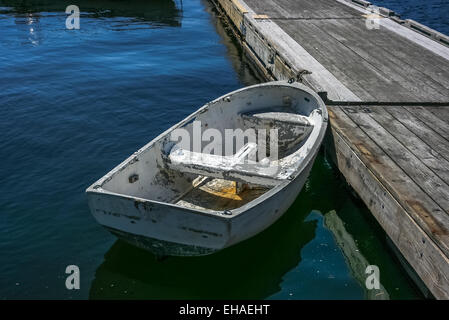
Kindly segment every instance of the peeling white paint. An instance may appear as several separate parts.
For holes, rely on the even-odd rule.
[[[326,107],[316,93],[301,84],[281,81],[257,85],[234,91],[207,104],[185,119],[157,137],[87,189],[89,205],[96,220],[115,234],[133,244],[162,255],[197,255],[208,254],[232,245],[251,237],[268,227],[286,211],[301,190],[311,168],[324,136],[328,119]],[[241,162],[257,150],[257,146],[251,143],[246,144],[243,149],[230,155],[220,156],[199,154],[192,149],[186,150],[174,148],[175,143],[170,138],[170,133],[177,128],[183,128],[193,136],[193,124],[195,120],[201,121],[201,129],[212,128],[222,133],[227,129],[261,129],[269,125],[279,130],[279,144],[284,143],[277,160],[264,159],[255,163]],[[196,148],[201,150],[209,141],[203,141]],[[229,188],[231,180],[235,187]]]

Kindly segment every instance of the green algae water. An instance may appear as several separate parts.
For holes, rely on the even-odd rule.
[[[77,1],[81,11],[80,30],[66,30],[65,2],[54,0],[26,1],[0,0],[0,150],[2,162],[0,169],[0,299],[101,299],[112,298],[135,299],[377,299],[365,286],[366,265],[379,266],[383,299],[414,299],[422,297],[388,246],[385,235],[364,206],[353,196],[322,151],[318,156],[309,179],[294,204],[279,221],[262,233],[240,244],[209,256],[187,258],[171,257],[158,262],[152,254],[118,240],[96,223],[89,211],[84,190],[89,185],[159,134],[214,98],[241,87],[259,82],[235,41],[208,1],[133,0],[123,1]],[[65,286],[67,265],[78,265],[82,281],[79,290],[67,290]]]

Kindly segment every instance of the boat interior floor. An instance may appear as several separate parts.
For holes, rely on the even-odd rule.
[[[258,186],[251,186],[237,182],[215,178],[202,177],[199,182],[193,185],[193,188],[179,198],[175,200],[174,204],[193,209],[197,209],[211,211],[223,211],[236,209],[257,198],[269,190],[269,188]]]
[[[306,140],[314,126],[309,117],[298,114],[288,106],[267,108],[239,114],[243,123],[243,128],[258,130],[277,129],[275,138],[271,137],[271,131],[262,141],[257,141],[260,145],[253,142],[248,142],[233,155],[225,156],[196,152],[175,145],[168,149],[166,154],[167,164],[170,169],[180,172],[197,175],[191,187],[171,203],[188,208],[210,211],[221,211],[231,210],[241,207],[259,197],[275,186],[279,185],[287,178],[279,174],[281,168],[276,165],[272,165],[266,155],[259,157],[258,149],[261,145],[263,150],[267,150],[271,145],[271,139],[278,143],[280,158],[285,157],[293,152],[297,151]],[[246,160],[256,155],[264,161],[265,157],[269,161],[247,164]]]

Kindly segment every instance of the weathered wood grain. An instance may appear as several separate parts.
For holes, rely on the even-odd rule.
[[[378,179],[377,175],[367,167],[360,157],[361,153],[354,152],[353,142],[347,140],[343,133],[350,124],[350,119],[339,118],[334,113],[337,109],[333,107],[328,109],[332,125],[332,133],[336,150],[338,165],[349,184],[354,188],[391,239],[398,249],[436,298],[441,299],[449,299],[449,261],[447,257],[423,228],[415,222],[405,208],[397,201],[395,196],[385,187],[383,181]],[[361,139],[370,140],[368,136],[362,134]],[[343,117],[345,113],[339,112]],[[352,127],[357,128],[353,122]]]
[[[433,114],[447,123],[448,127],[449,125],[449,105],[445,107],[426,107],[426,110],[430,111]]]
[[[425,193],[395,161],[379,147],[375,141],[365,132],[339,107],[332,107],[330,115],[332,126],[338,129],[340,133],[352,147],[354,154],[357,155],[383,185],[407,211],[418,224],[440,247],[449,257],[449,217],[440,206]],[[361,189],[355,189],[359,193],[366,192]]]
[[[345,100],[360,101],[359,97],[353,93],[345,86],[340,81],[301,46],[276,24],[270,21],[262,20],[262,21],[252,18],[251,13],[245,16],[247,28],[247,32],[252,28],[259,34],[259,38],[263,41],[264,45],[261,48],[261,41],[256,41],[256,37],[246,38],[247,43],[252,47],[254,51],[264,50],[266,52],[274,50],[277,56],[280,56],[284,62],[288,64],[295,74],[305,70],[312,73],[303,77],[307,84],[317,91],[327,91],[329,98],[337,100]],[[291,76],[277,72],[279,70],[272,70],[278,80],[285,79]],[[259,57],[264,60],[265,65],[269,64],[269,59],[267,54],[263,54]],[[269,48],[266,43],[271,43]]]
[[[245,2],[258,14],[266,14],[283,30],[347,87],[363,100],[394,101],[447,101],[449,97],[449,49],[419,34],[417,40],[409,35],[417,33],[399,25],[393,28],[390,19],[379,19],[380,29],[369,30],[366,26],[366,10],[345,5],[333,0],[306,1],[280,0],[270,1],[246,0]]]
[[[411,42],[404,41],[401,37],[383,28],[379,30],[367,30],[363,20],[326,19],[325,20],[281,20],[275,22],[289,35],[296,41],[320,63],[363,100],[380,101],[447,101],[449,97],[449,66],[449,61]],[[423,67],[419,67],[421,57],[427,57],[428,63],[424,64],[428,69],[423,73]],[[414,56],[404,59],[408,52],[414,52]],[[388,46],[384,39],[390,39]]]
[[[421,138],[406,127],[400,121],[390,114],[387,110],[397,108],[395,107],[377,107],[368,108],[371,112],[370,116],[401,143],[406,148],[443,181],[447,184],[449,181],[449,161],[442,155],[433,148],[433,143],[425,138]],[[449,144],[445,144],[446,147],[449,147]]]
[[[414,107],[390,107],[385,110],[392,115],[393,115],[396,120],[401,123],[428,145],[444,159],[449,161],[449,140],[445,139],[443,136],[438,133],[438,128],[432,128],[432,124],[424,120],[413,112]],[[445,107],[440,109],[446,109]]]
[[[347,6],[343,6],[334,0],[322,0],[318,1],[302,0],[283,0],[271,1],[249,0],[244,0],[257,14],[267,14],[270,18],[274,19],[278,18],[283,19],[314,19],[339,18],[358,18],[362,15]]]
[[[444,138],[449,140],[449,126],[447,122],[440,117],[440,115],[431,112],[425,107],[414,107],[405,109],[410,113],[416,116],[429,125],[432,129],[438,133]]]
[[[300,75],[299,79],[316,91],[327,91],[329,99],[343,101],[416,102],[449,102],[449,48],[387,18],[379,19],[380,29],[369,30],[365,24],[368,11],[343,0],[239,0],[242,10],[235,5],[235,0],[217,0],[227,6],[226,10],[242,34],[244,45],[257,60],[257,65],[275,79],[289,79]],[[346,179],[357,192],[403,255],[436,298],[449,300],[449,107],[374,106],[368,107],[329,107],[337,165]]]
[[[278,23],[292,38],[303,46],[322,66],[328,70],[348,88],[364,101],[404,101],[405,98],[410,100],[417,101],[417,97],[413,95],[399,82],[386,76],[383,72],[361,57],[344,43],[347,40],[341,39],[337,40],[322,30],[322,23],[316,24],[309,21],[279,21]]]
[[[446,101],[449,95],[449,68],[443,68],[449,64],[447,60],[411,42],[404,38],[393,33],[381,26],[379,30],[367,30],[364,20],[340,20],[318,21],[310,21],[318,26],[335,39],[346,37],[346,41],[340,41],[362,59],[366,61],[378,70],[382,74],[390,79],[399,83],[406,89],[418,98],[426,98],[432,95],[437,95],[434,100]]]
[[[395,137],[390,133],[371,116],[371,109],[364,107],[344,107],[340,109],[346,113],[348,117],[358,125],[360,129],[372,139],[392,161],[406,173],[414,183],[420,187],[422,191],[435,201],[445,212],[431,213],[436,217],[445,225],[449,227],[449,185],[444,181],[433,173],[426,165],[399,141],[400,137]],[[405,190],[404,194],[407,194],[407,190]]]

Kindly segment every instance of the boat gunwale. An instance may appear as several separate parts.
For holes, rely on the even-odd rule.
[[[254,207],[280,191],[296,179],[313,158],[319,150],[327,128],[328,119],[328,115],[326,106],[317,93],[310,88],[300,83],[289,83],[286,81],[272,81],[241,88],[221,96],[207,103],[191,114],[179,122],[169,128],[157,136],[119,164],[102,177],[92,184],[86,190],[87,194],[107,195],[146,203],[152,203],[165,206],[172,207],[185,212],[199,214],[217,218],[223,220],[229,220],[236,217]],[[228,214],[224,214],[223,211],[205,210],[197,208],[190,208],[172,203],[138,197],[111,191],[104,189],[103,185],[112,179],[115,175],[134,162],[136,157],[153,148],[155,143],[161,140],[174,130],[184,126],[206,110],[212,105],[243,91],[261,87],[290,87],[302,90],[308,93],[314,97],[317,104],[317,109],[322,109],[322,124],[319,133],[312,146],[316,147],[319,140],[318,149],[308,153],[301,163],[289,177],[260,196],[253,200],[235,209],[227,210]]]

